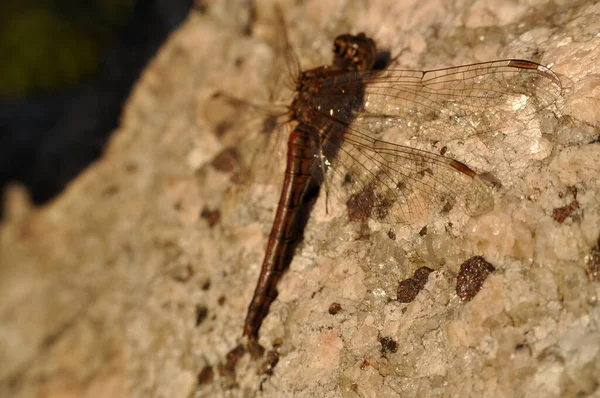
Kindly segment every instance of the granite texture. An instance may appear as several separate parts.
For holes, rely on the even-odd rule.
[[[257,1],[250,10],[243,1],[207,2],[203,13],[193,12],[146,69],[126,105],[120,125],[104,155],[48,206],[32,208],[24,191],[14,186],[4,201],[7,217],[0,230],[0,397],[237,397],[266,396],[332,397],[429,396],[540,397],[594,396],[600,386],[600,284],[597,270],[600,223],[600,3],[563,1],[515,1],[502,5],[489,1],[415,2],[384,1],[377,3],[333,1],[280,2],[289,35],[303,68],[328,63],[332,40],[337,33],[364,31],[395,56],[398,67],[426,69],[506,58],[531,59],[550,66],[562,79],[565,90],[556,105],[534,117],[528,127],[523,152],[512,158],[500,148],[484,157],[475,156],[468,144],[446,143],[452,155],[479,169],[487,165],[504,186],[496,191],[493,211],[471,219],[458,208],[413,225],[348,222],[345,205],[333,195],[319,197],[292,265],[279,286],[280,293],[261,329],[261,344],[278,352],[268,363],[243,355],[232,370],[224,366],[227,354],[240,342],[245,312],[253,292],[278,196],[282,154],[269,146],[264,159],[252,163],[254,175],[248,180],[236,154],[262,143],[261,107],[239,103],[233,109],[210,102],[217,89],[256,104],[280,98],[269,94],[279,87],[270,66],[278,66],[276,17],[271,2]],[[469,302],[460,300],[455,290],[461,263],[480,255],[495,268]],[[411,303],[396,301],[398,285],[424,265],[434,270]]]

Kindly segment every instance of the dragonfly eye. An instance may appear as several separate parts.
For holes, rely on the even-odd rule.
[[[333,53],[337,56],[343,57],[343,55],[346,51],[346,41],[341,37],[343,36],[340,36],[334,40],[334,44]]]

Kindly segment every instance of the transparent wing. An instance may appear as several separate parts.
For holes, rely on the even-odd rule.
[[[531,115],[553,103],[560,95],[562,88],[558,76],[546,67],[530,61],[516,60],[503,60],[428,71],[390,70],[349,73],[328,80],[314,99],[314,104],[322,109],[330,109],[349,91],[358,87],[364,87],[364,107],[353,114],[335,114],[340,123],[351,124],[361,131],[368,131],[375,134],[392,126],[412,130],[414,134],[424,131],[444,139],[463,138],[479,133],[492,131],[509,126],[520,121],[526,121]]]
[[[314,109],[322,109],[323,113],[315,112],[313,125],[322,131],[328,131],[319,144],[320,155],[326,157],[327,172],[334,175],[330,188],[347,201],[350,218],[357,220],[371,218],[384,222],[412,222],[425,216],[431,202],[436,202],[447,209],[458,202],[470,216],[482,214],[493,209],[493,198],[489,185],[467,166],[450,158],[406,146],[394,144],[377,138],[379,133],[394,126],[413,130],[414,134],[426,133],[430,140],[432,131],[440,134],[440,138],[449,139],[498,130],[526,120],[533,114],[553,103],[561,94],[561,84],[557,76],[545,67],[529,61],[505,60],[424,72],[414,71],[379,71],[346,74],[328,79],[314,98]],[[336,112],[335,104],[343,100],[345,93],[356,91],[364,86],[364,104],[360,110],[352,114]]]
[[[357,221],[370,218],[382,222],[392,222],[411,223],[424,218],[432,202],[439,204],[441,208],[449,209],[457,203],[471,216],[483,214],[491,210],[494,203],[490,187],[472,170],[458,161],[436,154],[379,140],[351,128],[345,134],[343,143],[339,145],[331,141],[323,142],[322,154],[329,159],[335,159],[328,170],[332,178],[330,186],[332,191],[347,202],[350,219]],[[328,120],[330,125],[338,122]]]

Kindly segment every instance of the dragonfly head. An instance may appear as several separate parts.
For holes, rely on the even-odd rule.
[[[372,69],[375,64],[377,55],[377,51],[375,43],[363,33],[359,33],[358,35],[344,34],[337,37],[334,41],[334,52],[333,65],[338,68],[348,70],[363,71]]]

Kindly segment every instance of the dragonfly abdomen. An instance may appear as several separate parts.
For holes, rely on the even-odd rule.
[[[264,319],[267,315],[271,304],[277,296],[277,284],[282,275],[287,269],[292,259],[295,248],[302,238],[304,227],[319,190],[320,180],[311,175],[313,158],[313,134],[310,127],[300,123],[289,136],[286,169],[281,194],[272,228],[270,233],[265,256],[253,298],[249,306],[244,327],[244,335],[248,336],[250,342],[257,342],[259,329]]]

